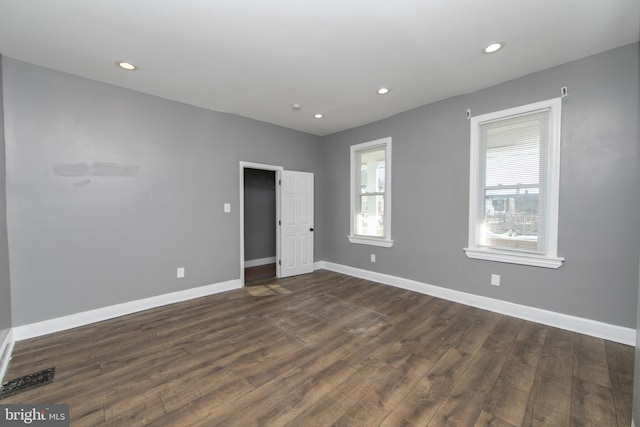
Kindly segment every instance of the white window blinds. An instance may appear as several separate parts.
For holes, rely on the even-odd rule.
[[[546,149],[549,137],[549,109],[542,111],[479,124],[479,137],[481,158],[480,169],[480,190],[483,197],[479,198],[478,220],[483,226],[479,228],[479,245],[499,248],[545,253],[545,217],[545,181]]]

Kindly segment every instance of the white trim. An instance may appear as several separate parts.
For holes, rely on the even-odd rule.
[[[561,128],[561,116],[562,102],[561,97],[472,117],[470,123],[470,167],[469,218],[468,247],[463,250],[469,258],[558,269],[565,259],[557,256],[558,234]],[[544,110],[549,110],[549,146],[547,150],[548,159],[546,164],[545,191],[545,208],[546,234],[545,239],[546,253],[542,255],[529,252],[512,253],[478,245],[478,229],[479,185],[479,169],[480,157],[479,128],[482,124],[532,113]]]
[[[244,169],[247,168],[274,171],[276,172],[276,179],[278,179],[277,174],[285,169],[281,166],[276,166],[243,161],[239,161],[239,204],[240,228],[240,282],[241,286],[244,286],[245,280],[244,270],[246,266],[244,258]],[[280,220],[280,192],[276,186],[275,192],[276,194],[276,220]],[[280,255],[280,234],[276,228],[276,258]],[[276,276],[280,278],[280,267],[277,263],[276,268]],[[275,223],[273,227],[277,227]]]
[[[73,328],[145,310],[231,290],[242,288],[240,281],[236,279],[224,282],[156,296],[78,313],[25,325],[14,327],[14,339],[17,341],[40,336]]]
[[[332,271],[428,295],[514,317],[608,340],[628,345],[635,346],[636,342],[636,330],[629,328],[588,319],[517,304],[427,284],[412,280],[370,271],[323,261],[315,264],[317,269],[323,268]]]
[[[385,247],[392,247],[394,242],[391,238],[392,191],[392,137],[385,137],[380,139],[354,145],[350,146],[350,233],[348,238],[351,243],[362,244]],[[355,188],[357,181],[357,176],[359,169],[356,164],[356,153],[365,150],[380,146],[384,146],[385,152],[385,183],[384,202],[385,206],[384,217],[384,232],[385,236],[381,237],[367,236],[363,236],[355,234],[356,197],[359,193],[359,189]]]
[[[10,329],[8,333],[3,340],[2,344],[0,346],[0,384],[3,384],[5,375],[10,361],[12,356],[12,353],[15,342],[13,338],[13,329]]]
[[[542,254],[538,255],[530,253],[502,251],[494,249],[478,248],[479,249],[464,248],[465,253],[469,258],[509,263],[525,265],[556,269],[562,266],[564,258],[558,257],[549,257]]]
[[[373,238],[366,237],[360,236],[355,236],[349,235],[351,236],[347,236],[350,242],[360,244],[365,244],[373,246],[386,247],[393,247],[393,240],[382,239],[373,237]]]
[[[276,263],[277,258],[274,256],[275,257],[270,257],[251,260],[246,260],[244,263],[244,267],[247,268],[265,265]]]

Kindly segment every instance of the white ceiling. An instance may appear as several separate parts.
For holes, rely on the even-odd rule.
[[[477,90],[550,67],[640,40],[640,0],[631,0],[170,0],[0,0],[0,55],[205,108],[240,115],[322,136],[384,118],[428,103]],[[480,53],[483,46],[496,40],[506,41],[506,48],[491,56]],[[114,66],[117,60],[130,60],[140,69],[127,73]],[[377,95],[376,90],[384,85],[392,89],[388,96]],[[302,110],[292,110],[292,103],[302,104]],[[312,117],[316,111],[326,116],[319,120]]]

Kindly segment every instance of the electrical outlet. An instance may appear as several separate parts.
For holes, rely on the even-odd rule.
[[[491,285],[496,286],[500,286],[500,275],[496,274],[491,274]]]
[[[224,203],[224,212],[226,213],[230,213],[231,211],[231,207],[230,203]]]
[[[185,269],[184,267],[180,267],[178,268],[177,269],[177,278],[184,278],[185,276]]]
[[[375,254],[371,254],[370,257],[371,262],[374,263],[376,262],[376,256]]]

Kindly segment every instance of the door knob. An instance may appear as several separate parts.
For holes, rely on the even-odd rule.
[[[313,232],[314,230],[314,228],[310,228],[309,231]]]

